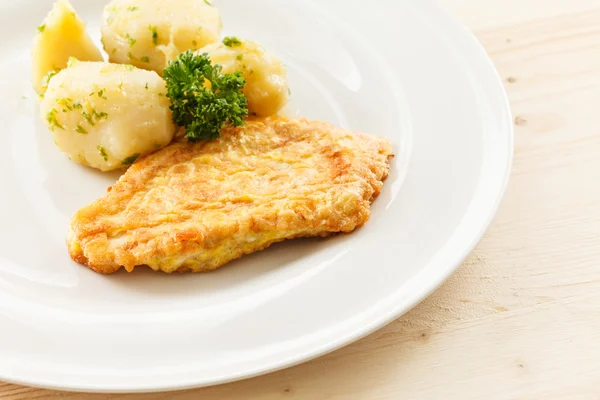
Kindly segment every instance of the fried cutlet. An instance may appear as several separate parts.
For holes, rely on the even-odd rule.
[[[75,213],[71,222],[67,239],[70,255],[76,261],[100,273],[113,273],[123,267],[130,272],[137,266],[145,266],[165,272],[210,271],[244,255],[262,250],[276,242],[299,237],[322,236],[352,231],[366,223],[369,218],[371,201],[379,194],[389,170],[389,160],[392,156],[391,144],[387,139],[348,131],[325,123],[299,118],[273,117],[264,119],[250,120],[240,128],[225,128],[219,140],[191,144],[182,140],[137,161],[101,199]]]

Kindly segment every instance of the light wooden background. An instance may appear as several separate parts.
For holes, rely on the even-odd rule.
[[[237,400],[258,399],[331,400],[376,399],[421,400],[600,400],[600,0],[441,0],[475,31],[495,62],[506,83],[515,117],[516,147],[514,170],[507,195],[493,226],[468,261],[440,290],[404,317],[363,340],[317,360],[273,374],[233,384],[185,392],[144,395],[90,395],[54,392],[0,383],[1,399],[44,399],[179,400],[214,399]]]

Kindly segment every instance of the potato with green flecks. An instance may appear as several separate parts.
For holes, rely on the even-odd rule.
[[[155,72],[138,69],[130,65],[112,64],[100,62],[82,62],[71,60],[68,67],[52,77],[40,106],[41,115],[52,134],[56,145],[74,161],[104,171],[114,170],[125,167],[135,162],[137,158],[155,151],[166,146],[171,142],[176,130],[169,107],[170,102],[166,95],[166,84]]]
[[[90,37],[86,32],[86,25],[78,16],[68,0],[58,0],[52,10],[37,29],[37,33],[34,39],[32,50],[32,84],[37,93],[41,94],[45,92],[49,78],[65,67],[70,57],[75,57],[83,61],[103,61],[103,56]]]
[[[198,54],[207,53],[213,64],[218,64],[222,66],[222,72],[227,74],[239,71],[244,75],[246,83],[243,91],[248,100],[248,109],[252,115],[265,117],[277,114],[287,103],[289,99],[289,87],[286,69],[283,63],[257,43],[235,37],[225,37],[222,42],[206,46],[197,51]]]
[[[154,70],[161,75],[168,62],[187,50],[194,50],[219,40],[222,27],[222,22],[218,9],[207,0],[113,0],[105,7],[102,28],[102,42],[111,62],[129,64],[145,69]]]

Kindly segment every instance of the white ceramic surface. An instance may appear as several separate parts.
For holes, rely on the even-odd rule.
[[[70,213],[102,195],[118,176],[95,172],[72,163],[54,147],[50,135],[37,116],[37,102],[29,81],[29,47],[36,28],[51,6],[51,0],[0,0],[0,49],[4,57],[0,66],[0,115],[3,126],[0,141],[0,379],[36,386],[94,391],[155,391],[210,385],[265,373],[313,358],[358,339],[404,313],[444,281],[476,245],[494,215],[507,180],[512,153],[512,124],[505,94],[492,64],[471,34],[430,1],[388,0],[369,2],[362,0],[215,0],[222,11],[226,33],[256,39],[288,63],[293,99],[286,112],[326,120],[351,129],[389,136],[397,154],[381,196],[374,202],[371,222],[357,232],[325,240],[305,240],[285,243],[238,261],[212,274],[168,276],[141,270],[132,274],[98,275],[69,260],[64,239]],[[89,31],[98,38],[102,1],[73,0],[74,6],[89,24]]]

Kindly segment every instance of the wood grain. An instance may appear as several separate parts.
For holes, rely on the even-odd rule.
[[[315,400],[378,399],[595,400],[600,398],[600,3],[596,0],[444,0],[476,33],[493,58],[506,83],[515,117],[516,143],[514,171],[507,195],[495,222],[472,256],[442,288],[404,317],[359,342],[324,357],[296,367],[254,379],[206,389],[165,394],[131,395],[93,395],[55,392],[0,383],[1,399],[106,399],[117,400],[274,399]]]

